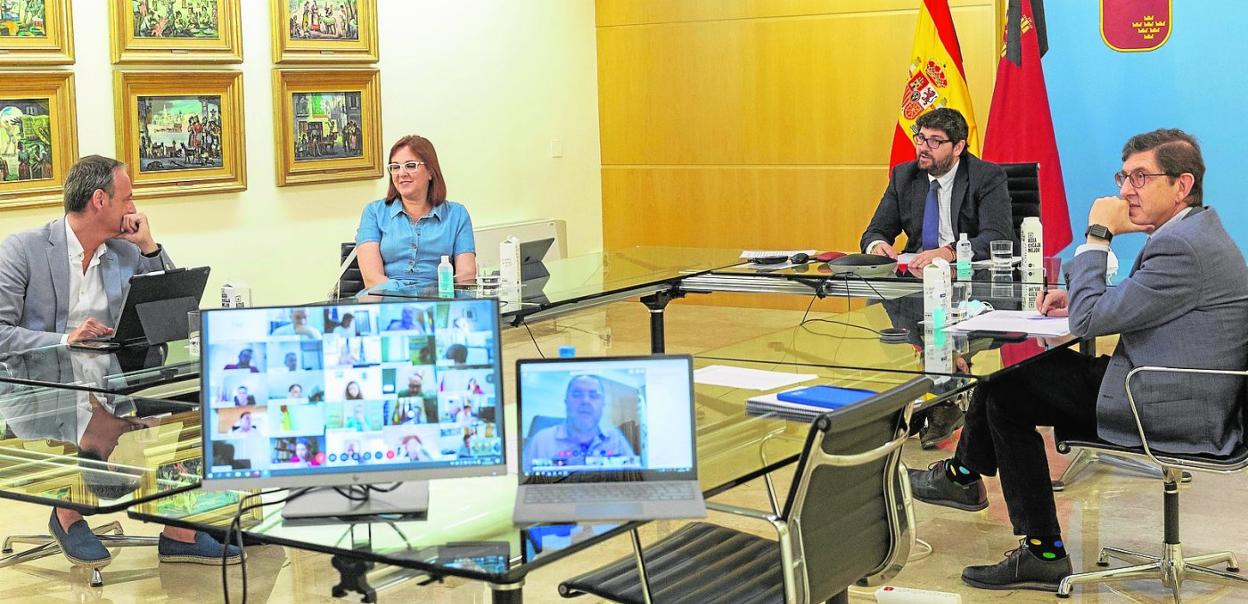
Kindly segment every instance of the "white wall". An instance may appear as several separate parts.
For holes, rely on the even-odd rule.
[[[537,218],[567,219],[570,254],[601,250],[601,193],[598,126],[594,3],[584,0],[378,0],[383,141],[385,151],[401,135],[418,132],[436,145],[451,199],[465,203],[477,226]],[[248,188],[241,193],[157,198],[136,197],[136,205],[151,218],[154,232],[180,266],[209,265],[213,270],[205,300],[211,306],[226,278],[250,283],[255,304],[301,303],[322,299],[336,275],[338,242],[353,239],[362,206],[385,193],[386,180],[275,187],[269,1],[241,0],[244,64],[223,67],[243,70]],[[117,156],[107,13],[108,0],[73,0],[78,124],[80,153]],[[0,235],[34,227],[63,213],[58,206],[0,212]],[[551,139],[562,140],[563,158],[551,158]]]

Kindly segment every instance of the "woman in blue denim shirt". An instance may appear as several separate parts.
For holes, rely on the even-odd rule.
[[[366,289],[391,281],[407,286],[423,286],[436,284],[436,270],[442,255],[452,258],[456,283],[472,283],[476,277],[476,257],[471,219],[463,205],[446,199],[446,186],[433,145],[424,137],[409,135],[398,140],[391,148],[387,169],[390,175],[389,189],[385,198],[371,203],[364,209],[356,237],[358,260]]]

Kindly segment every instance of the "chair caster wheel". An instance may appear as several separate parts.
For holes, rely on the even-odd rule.
[[[10,555],[15,551],[11,548],[5,548],[1,550],[0,549],[0,554],[6,555]]]
[[[1226,570],[1227,570],[1227,572],[1235,573],[1239,573],[1240,571],[1240,567],[1234,567],[1228,566]]]
[[[1100,567],[1108,567],[1111,565],[1107,562],[1102,562],[1098,561],[1097,563],[1096,561],[1096,565]]]
[[[1071,596],[1068,594],[1062,594],[1058,593],[1057,595],[1056,593],[1057,598],[1062,599],[1069,599]]]

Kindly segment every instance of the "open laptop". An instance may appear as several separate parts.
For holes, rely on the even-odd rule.
[[[211,267],[190,268],[175,268],[165,271],[134,275],[130,279],[123,305],[114,333],[106,338],[93,339],[72,343],[73,348],[110,349],[137,346],[149,346],[188,338],[187,312],[198,309]]]
[[[514,518],[515,523],[700,518],[707,514],[697,477],[693,399],[692,358],[686,355],[659,355],[640,357],[533,359],[517,361],[518,411],[520,422],[520,475]]]

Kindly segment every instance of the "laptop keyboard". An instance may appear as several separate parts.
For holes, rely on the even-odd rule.
[[[688,500],[695,497],[694,484],[682,482],[652,482],[648,483],[608,483],[561,485],[557,488],[546,486],[525,489],[524,503],[529,504],[584,503],[594,502]]]

